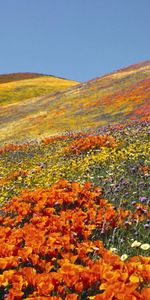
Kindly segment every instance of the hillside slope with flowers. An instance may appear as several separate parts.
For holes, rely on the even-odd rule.
[[[61,91],[70,87],[78,84],[78,82],[57,77],[49,75],[45,75],[36,73],[11,73],[13,74],[8,74],[0,75],[0,106],[2,109],[2,106],[6,106],[10,104],[23,102],[25,100],[30,99],[48,94],[57,93]]]
[[[2,105],[0,111],[0,142],[24,142],[25,140],[39,138],[48,135],[61,134],[67,130],[82,130],[85,128],[96,128],[98,126],[124,122],[128,120],[144,120],[149,118],[150,104],[150,62],[140,63],[104,76],[84,83],[78,84],[74,82],[67,81],[67,90],[62,91],[59,87],[59,79],[56,78],[56,84],[54,78],[40,77],[27,80],[19,81],[0,84],[1,98],[5,105]],[[6,103],[10,101],[15,96],[16,102],[8,105]],[[52,87],[49,81],[52,81],[53,92],[47,89]],[[43,92],[43,97],[39,96],[38,92]],[[56,87],[57,93],[53,93]],[[29,93],[32,92],[29,98]],[[17,83],[18,88],[15,87]],[[28,85],[31,85],[30,89]],[[76,86],[71,86],[71,84]]]
[[[44,136],[40,139],[27,140],[22,143],[1,143],[0,150],[0,300],[7,300],[129,300],[150,300],[150,192],[149,188],[150,178],[150,123],[146,113],[135,115],[134,120],[124,119],[119,123],[118,122],[102,126],[86,127],[82,130],[67,131],[59,135]],[[116,76],[124,76],[122,72],[132,72],[133,80],[137,79],[137,72],[139,65],[118,71]],[[143,99],[147,99],[148,92],[145,96],[143,91]],[[143,76],[142,70],[138,77]],[[142,67],[147,67],[147,63]]]

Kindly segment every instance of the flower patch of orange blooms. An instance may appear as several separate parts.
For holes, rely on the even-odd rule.
[[[43,140],[42,138],[42,142],[46,145],[47,145],[54,142],[59,141],[66,140],[67,138],[67,136],[63,135],[61,136],[47,137],[46,136]]]
[[[7,144],[3,146],[0,147],[0,154],[2,154],[8,152],[12,152],[10,151],[14,152],[20,150],[22,150],[28,148],[30,144],[29,143],[25,143],[23,144]]]
[[[90,136],[79,138],[80,139],[73,141],[67,148],[66,146],[66,151],[70,153],[73,153],[78,154],[82,152],[87,151],[91,149],[99,149],[102,147],[114,147],[116,144],[115,140],[113,137],[106,135],[102,135],[104,136]]]
[[[83,132],[76,132],[78,133],[72,132],[67,132],[67,134],[65,135],[56,136],[48,137],[43,138],[42,141],[45,145],[47,145],[54,142],[59,141],[68,140],[69,138],[73,139],[77,139],[82,138],[88,136],[88,134]]]
[[[100,187],[93,188],[90,183],[86,183],[82,186],[77,182],[70,183],[66,180],[62,179],[47,189],[39,189],[32,191],[24,190],[19,197],[15,197],[1,209],[0,222],[0,291],[3,299],[14,300],[24,299],[33,300],[40,299],[38,300],[51,299],[56,300],[63,299],[70,300],[83,299],[106,300],[124,300],[128,299],[135,300],[150,300],[150,289],[148,286],[150,283],[150,257],[137,256],[126,261],[122,261],[119,256],[106,249],[100,240],[91,241],[90,237],[94,230],[99,230],[100,235],[116,227],[124,226],[126,220],[140,220],[149,216],[148,207],[136,204],[134,213],[121,208],[117,210],[105,199],[103,199]]]

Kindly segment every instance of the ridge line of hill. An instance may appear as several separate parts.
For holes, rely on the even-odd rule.
[[[40,73],[24,72],[16,72],[14,73],[10,73],[0,74],[0,84],[6,83],[9,82],[24,80],[25,80],[41,77],[52,77],[65,80],[70,81],[75,81],[76,83],[76,80],[69,79],[62,77],[61,77],[54,75]]]

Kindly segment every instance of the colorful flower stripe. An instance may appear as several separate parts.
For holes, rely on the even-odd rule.
[[[112,148],[116,145],[115,140],[113,137],[105,135],[106,136],[90,136],[81,138],[78,140],[73,141],[66,149],[67,152],[72,153],[78,154],[82,152],[87,151],[90,149],[98,149],[101,147],[108,147]]]

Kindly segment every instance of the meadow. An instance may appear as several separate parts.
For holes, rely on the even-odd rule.
[[[71,300],[150,300],[150,205],[149,180],[150,158],[149,154],[150,144],[150,125],[147,119],[143,120],[104,126],[82,131],[67,131],[62,135],[44,137],[40,140],[34,140],[19,144],[5,144],[0,147],[0,200],[1,204],[0,217],[0,289],[1,299],[15,300],[19,299],[38,300],[50,299],[57,300],[62,299]]]

